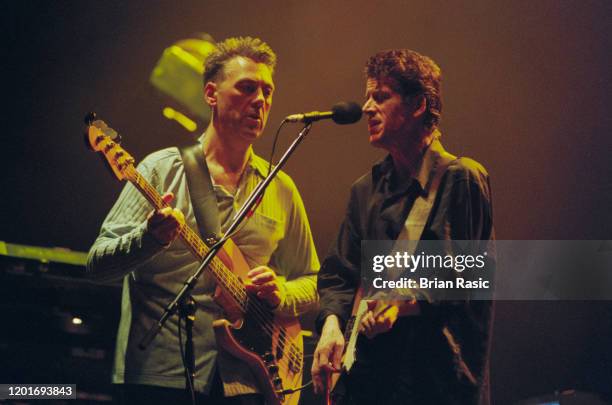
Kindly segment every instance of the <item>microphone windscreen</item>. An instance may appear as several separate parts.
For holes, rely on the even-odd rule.
[[[332,108],[333,113],[332,118],[335,123],[343,125],[346,124],[351,124],[359,121],[362,115],[362,111],[360,105],[354,102],[340,102],[335,104]]]

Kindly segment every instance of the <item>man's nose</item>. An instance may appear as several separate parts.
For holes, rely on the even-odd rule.
[[[373,108],[373,104],[371,101],[371,99],[369,99],[363,104],[362,108],[362,112],[367,115],[372,115],[374,112]]]
[[[254,104],[258,106],[262,106],[264,104],[265,100],[265,96],[262,88],[260,87],[259,87],[256,92],[255,97],[253,101]]]

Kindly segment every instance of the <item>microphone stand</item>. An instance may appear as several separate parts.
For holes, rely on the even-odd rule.
[[[195,321],[196,303],[191,295],[187,295],[180,301],[179,310],[179,317],[184,321],[186,333],[186,336],[184,352],[184,362],[186,383],[186,387],[191,398],[192,404],[196,405],[195,390],[195,355],[193,341],[193,325]],[[180,321],[178,326],[180,329]]]
[[[167,305],[164,312],[156,324],[152,326],[141,340],[138,346],[141,350],[145,350],[160,331],[170,316],[175,313],[181,302],[188,298],[198,279],[213,259],[222,248],[229,236],[235,231],[245,218],[249,216],[254,212],[264,193],[266,188],[272,180],[282,168],[291,155],[309,132],[312,126],[311,121],[305,125],[296,138],[265,179],[259,183],[234,217],[231,224],[225,233],[226,236],[212,246],[198,268],[184,283],[182,288],[172,301]],[[192,334],[187,332],[187,339],[186,346],[191,358],[185,360],[188,365],[195,365],[195,354],[193,348]],[[195,375],[195,370],[189,370]]]

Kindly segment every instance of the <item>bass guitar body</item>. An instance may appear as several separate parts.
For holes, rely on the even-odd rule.
[[[214,321],[213,326],[218,346],[233,356],[243,361],[248,367],[258,381],[266,381],[266,384],[259,384],[260,391],[265,396],[267,404],[297,405],[299,401],[299,391],[289,394],[282,394],[283,387],[300,387],[302,379],[301,357],[295,351],[283,344],[280,333],[270,339],[250,323],[247,318],[237,329],[228,319]],[[300,325],[295,321],[288,321],[282,322],[282,318],[277,320],[278,324],[283,324],[288,338],[296,343],[299,339],[300,344],[295,346],[302,350]]]
[[[221,319],[213,322],[213,327],[218,347],[244,362],[255,377],[261,393],[265,396],[267,404],[298,405],[300,392],[281,394],[286,387],[301,387],[303,373],[303,345],[301,325],[296,318],[276,315],[255,297],[250,294],[245,311],[234,307],[232,301],[225,290],[220,289],[216,295],[216,301],[230,314],[229,319]],[[246,284],[248,280],[247,274],[250,268],[239,249],[232,241],[228,240],[218,257]],[[270,331],[267,325],[275,325]]]

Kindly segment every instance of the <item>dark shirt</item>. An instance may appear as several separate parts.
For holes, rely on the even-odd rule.
[[[399,318],[392,330],[370,340],[361,335],[358,342],[357,362],[346,385],[351,391],[371,387],[358,395],[365,401],[368,394],[379,403],[386,403],[384,398],[390,391],[403,392],[407,401],[411,395],[415,402],[458,404],[487,403],[488,379],[487,364],[492,308],[492,301],[464,301],[419,302],[421,315]],[[425,153],[420,169],[415,177],[403,181],[397,175],[390,156],[374,166],[372,170],[353,184],[346,214],[337,238],[322,266],[318,278],[321,310],[316,322],[319,332],[327,315],[336,314],[343,326],[350,316],[354,297],[360,281],[361,240],[396,240],[416,199],[426,189],[432,160],[436,160],[444,150],[436,139]],[[421,240],[493,240],[492,209],[488,174],[480,164],[468,158],[458,158],[451,162],[441,180],[433,206],[423,230]]]

